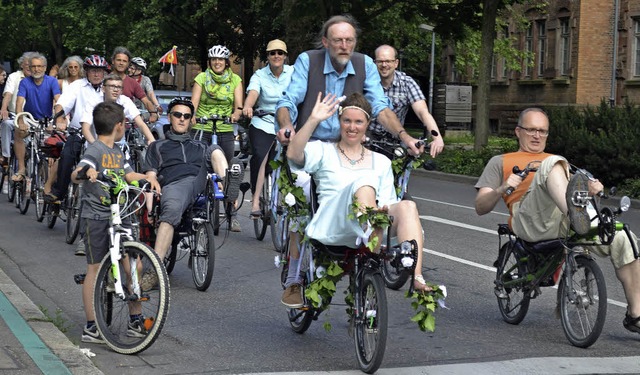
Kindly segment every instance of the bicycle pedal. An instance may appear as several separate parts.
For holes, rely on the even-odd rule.
[[[87,274],[78,274],[74,275],[74,282],[79,285],[82,285],[84,282],[86,275]]]
[[[505,290],[494,289],[494,292],[497,298],[502,299],[507,299],[508,296],[507,295],[504,291]]]

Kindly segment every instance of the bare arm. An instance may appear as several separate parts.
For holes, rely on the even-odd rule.
[[[424,125],[427,130],[427,133],[434,131],[438,133],[437,137],[432,135],[433,139],[431,143],[430,149],[430,153],[432,157],[436,157],[443,150],[444,146],[443,139],[435,120],[429,111],[425,101],[423,100],[418,100],[412,104],[412,108],[415,113],[420,120]]]
[[[145,96],[145,97],[141,99],[142,102],[150,114],[149,120],[150,122],[154,122],[158,120],[158,115],[156,107],[154,105],[149,98]]]
[[[133,121],[140,130],[147,140],[147,144],[149,144],[154,141],[155,141],[155,139],[149,128],[140,115],[139,115],[135,117]]]
[[[81,128],[82,134],[89,143],[90,144],[94,143],[95,139],[91,131],[91,124],[86,122],[82,122],[81,124]]]
[[[8,118],[8,106],[12,99],[13,95],[13,94],[9,92],[5,92],[3,96],[2,103],[0,110],[0,119],[5,120]]]
[[[243,97],[243,93],[244,91],[243,86],[241,81],[234,90],[234,100],[233,104],[234,106],[230,120],[234,123],[239,120],[242,113]]]
[[[249,118],[253,118],[253,108],[255,105],[259,96],[258,92],[254,90],[249,90],[249,92],[243,106],[243,114]]]
[[[192,95],[191,99],[194,106],[194,111],[192,119],[192,124],[195,124],[195,121],[198,108],[201,97],[202,92],[202,88],[197,82],[193,85],[192,90]]]
[[[279,142],[283,144],[288,144],[290,138],[291,140],[296,132],[291,122],[289,109],[285,107],[282,107],[277,110],[276,116],[277,115],[278,124],[281,126],[276,136]],[[290,136],[288,139],[285,135],[285,133],[288,129],[290,132]]]
[[[421,154],[424,150],[424,146],[417,148],[415,145],[418,140],[414,138],[405,131],[394,112],[389,108],[384,108],[378,115],[378,122],[384,126],[392,134],[397,135],[402,142],[410,149],[412,154],[417,155]]]

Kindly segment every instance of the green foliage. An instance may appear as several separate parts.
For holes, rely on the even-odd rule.
[[[477,152],[467,147],[455,148],[446,147],[444,151],[435,159],[435,163],[439,171],[455,174],[459,174],[471,176],[480,176],[486,164],[490,158],[497,154],[503,153],[501,149],[496,149],[489,147],[484,148],[481,152]]]
[[[434,284],[427,283],[428,286],[432,288],[432,291],[428,292],[418,292],[414,291],[411,295],[408,290],[404,296],[413,300],[411,305],[414,310],[416,310],[416,314],[410,319],[418,324],[420,330],[424,332],[426,331],[433,332],[435,329],[435,317],[434,313],[438,305],[438,300],[444,300],[445,296],[445,291],[438,286]]]
[[[640,109],[628,103],[620,107],[612,108],[604,101],[597,107],[589,106],[583,109],[571,107],[550,109],[549,114],[551,127],[546,151],[564,156],[573,164],[581,168],[587,169],[607,186],[615,186],[623,183],[628,179],[637,178],[640,174],[640,151],[638,147],[640,139]],[[633,181],[625,185],[633,187]]]

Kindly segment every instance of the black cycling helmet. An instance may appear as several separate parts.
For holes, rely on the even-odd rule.
[[[190,98],[186,97],[174,97],[176,98],[172,99],[168,106],[168,112],[170,113],[173,107],[177,105],[184,105],[190,108],[192,114],[194,114],[194,106]]]

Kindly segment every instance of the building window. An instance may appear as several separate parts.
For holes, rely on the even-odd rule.
[[[529,54],[533,53],[533,22],[528,27],[526,31],[525,38],[525,52],[529,53]],[[530,78],[532,75],[531,59],[528,57],[525,59],[524,76]]]
[[[635,18],[634,23],[634,45],[633,43],[635,60],[634,65],[634,76],[640,76],[640,20]]]
[[[544,75],[546,59],[546,23],[543,19],[542,21],[536,21],[537,31],[537,46],[536,57],[537,73],[540,78]]]
[[[570,29],[570,18],[565,18],[560,20],[560,29],[559,52],[559,61],[560,75],[565,76],[570,75],[570,57],[571,51],[570,38],[571,34]]]

